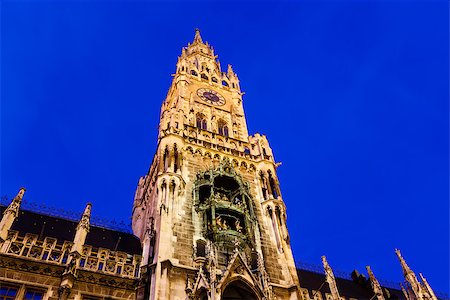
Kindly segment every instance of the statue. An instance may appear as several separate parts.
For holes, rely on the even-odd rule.
[[[222,226],[223,230],[227,230],[228,228],[228,224],[227,226],[226,220],[223,220]]]
[[[241,227],[240,222],[241,221],[237,220],[235,222],[235,227],[237,232],[241,233],[242,231],[242,225]]]
[[[223,226],[222,221],[220,216],[217,216],[215,220],[216,220],[216,224],[219,230],[222,230],[223,228]]]

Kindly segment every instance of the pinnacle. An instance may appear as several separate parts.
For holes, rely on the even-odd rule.
[[[197,27],[195,30],[194,44],[195,43],[203,43],[200,33],[200,31]]]

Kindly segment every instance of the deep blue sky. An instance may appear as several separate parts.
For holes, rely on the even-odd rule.
[[[378,277],[396,281],[403,280],[394,250],[399,247],[415,272],[423,272],[435,290],[448,292],[449,270],[448,50],[448,2],[444,1],[316,1],[291,3],[259,2],[233,2],[184,4],[180,2],[92,1],[4,1],[1,5],[1,195],[13,196],[21,185],[27,188],[26,199],[81,212],[87,201],[92,201],[94,215],[129,221],[137,179],[146,173],[155,149],[160,106],[166,94],[180,49],[193,39],[195,26],[201,28],[203,38],[213,45],[223,66],[232,64],[241,81],[249,131],[267,134],[277,160],[283,163],[278,172],[283,196],[288,208],[288,222],[295,259],[320,265],[320,256],[326,254],[333,268],[350,271],[355,268],[365,273],[364,266],[369,263]]]

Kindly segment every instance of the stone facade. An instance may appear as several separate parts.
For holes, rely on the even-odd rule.
[[[103,299],[135,299],[138,284],[141,259],[141,249],[139,241],[130,234],[110,230],[90,225],[91,204],[88,204],[78,223],[68,220],[26,211],[19,211],[24,192],[22,188],[7,208],[3,210],[3,216],[1,224],[8,224],[0,228],[6,232],[5,238],[0,238],[0,299],[56,299],[60,300]],[[7,221],[12,216],[12,222]]]
[[[140,179],[133,208],[133,230],[143,243],[143,263],[148,265],[147,271],[152,282],[148,295],[152,299],[179,299],[194,298],[203,293],[211,299],[223,299],[228,286],[231,292],[247,291],[255,299],[299,299],[299,284],[286,226],[286,209],[280,192],[276,171],[277,165],[266,137],[260,134],[248,135],[238,78],[230,66],[224,73],[211,46],[203,42],[197,30],[193,43],[184,48],[178,62],[172,85],[162,106],[157,150],[148,174]]]

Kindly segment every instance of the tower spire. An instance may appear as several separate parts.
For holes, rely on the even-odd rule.
[[[326,277],[326,281],[328,282],[331,293],[332,299],[335,300],[339,300],[341,299],[338,291],[334,274],[332,270],[327,261],[326,256],[321,256],[322,260]]]
[[[195,28],[195,32],[194,43],[203,43],[200,32],[200,29],[199,28]]]
[[[0,242],[1,242],[5,241],[8,235],[8,231],[10,230],[13,223],[17,217],[18,215],[23,196],[26,190],[24,187],[22,187],[6,209],[3,214],[3,216],[0,222]]]
[[[380,284],[374,275],[370,267],[371,266],[366,266],[372,288],[375,295],[378,300],[383,300],[385,299],[383,295],[382,289]]]

